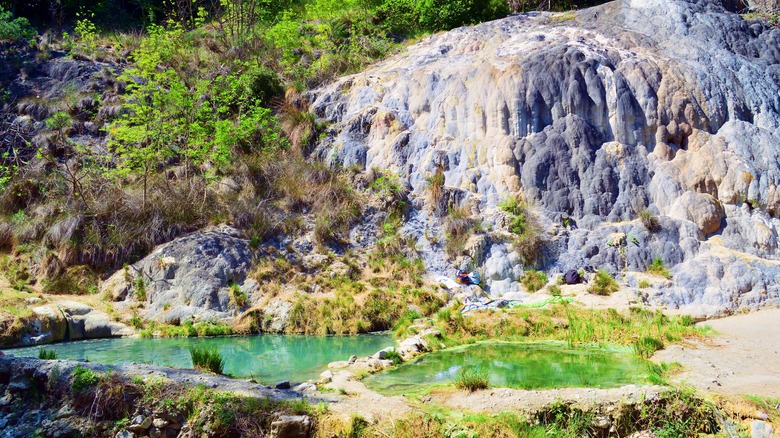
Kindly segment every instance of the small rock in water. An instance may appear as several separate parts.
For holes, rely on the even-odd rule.
[[[274,387],[277,389],[290,389],[291,386],[289,381],[287,380],[283,380],[285,381],[282,381],[275,383]]]

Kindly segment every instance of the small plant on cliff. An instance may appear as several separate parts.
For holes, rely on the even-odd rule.
[[[211,350],[195,347],[191,347],[190,350],[191,358],[195,369],[203,371],[206,371],[221,375],[223,372],[225,361],[217,350]]]
[[[234,283],[230,285],[230,299],[234,302],[237,307],[242,307],[246,304],[247,296],[246,292],[242,290],[238,284]]]
[[[646,209],[639,213],[639,217],[643,225],[648,231],[653,232],[660,230],[660,223],[658,217],[654,215],[651,211]]]
[[[524,274],[520,279],[521,284],[525,287],[527,291],[532,293],[538,291],[544,287],[547,283],[548,279],[545,273],[540,271],[532,270],[527,270]]]
[[[448,214],[444,222],[444,229],[447,240],[445,244],[445,250],[450,257],[456,257],[460,255],[464,252],[466,244],[470,235],[477,227],[477,222],[473,219],[467,206],[459,206],[450,209]]]
[[[472,392],[478,390],[489,388],[489,381],[487,371],[482,371],[476,368],[464,368],[459,369],[454,381],[456,388],[460,389],[464,389]]]
[[[146,301],[146,284],[142,277],[139,277],[133,281],[133,288],[135,296],[139,301]]]
[[[40,349],[38,353],[38,358],[42,360],[55,360],[56,358],[56,354],[55,350],[51,349],[52,350],[44,349]]]
[[[434,173],[426,177],[426,184],[425,188],[427,195],[428,203],[432,210],[437,216],[442,214],[443,210],[442,205],[442,200],[444,193],[445,174],[442,167],[437,167]]]
[[[598,295],[605,296],[617,291],[619,288],[617,281],[608,273],[602,270],[598,270],[592,283],[588,289],[589,292]]]
[[[646,270],[647,273],[657,275],[669,279],[671,279],[672,276],[668,270],[665,266],[663,261],[661,258],[655,257],[649,265]]]
[[[501,210],[507,213],[509,217],[509,229],[515,236],[513,243],[514,249],[518,252],[524,264],[529,265],[534,264],[540,256],[544,241],[541,226],[530,211],[528,205],[521,195],[513,195],[500,202],[498,206]]]

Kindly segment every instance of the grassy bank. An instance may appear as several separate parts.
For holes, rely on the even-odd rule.
[[[463,412],[428,404],[394,421],[381,421],[371,424],[359,416],[353,416],[351,421],[340,421],[322,418],[323,427],[327,427],[327,433],[321,433],[317,436],[404,437],[548,437],[552,436],[564,438],[626,436],[638,431],[650,431],[659,437],[684,438],[716,433],[720,430],[715,406],[686,389],[670,389],[652,401],[646,400],[636,404],[621,403],[611,408],[608,413],[593,409],[586,410],[560,402],[552,403],[530,415],[507,411],[497,414],[486,414]]]
[[[451,346],[492,339],[511,341],[557,340],[566,342],[572,346],[583,344],[609,344],[631,346],[638,355],[647,357],[668,343],[678,342],[684,339],[705,337],[711,330],[707,327],[695,326],[693,319],[687,316],[668,316],[659,311],[653,311],[634,306],[624,313],[611,309],[599,310],[582,308],[567,304],[557,304],[538,309],[515,309],[492,311],[478,311],[463,315],[458,310],[458,305],[439,310],[434,317],[423,321],[403,320],[396,328],[396,334],[401,337],[417,333],[424,327],[435,327],[441,331],[443,338],[431,344]]]

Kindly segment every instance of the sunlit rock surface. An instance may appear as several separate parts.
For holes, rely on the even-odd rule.
[[[552,238],[542,262],[544,268],[561,271],[590,265],[616,273],[624,263],[617,249],[605,245],[615,232],[634,234],[639,245],[629,245],[625,259],[629,271],[643,270],[654,257],[661,257],[675,277],[649,292],[649,299],[707,314],[780,303],[778,236],[780,161],[780,30],[758,22],[747,21],[715,1],[622,0],[574,13],[556,14],[525,14],[431,36],[364,72],[341,79],[313,93],[313,112],[330,126],[330,135],[319,143],[314,155],[333,165],[388,168],[409,180],[415,196],[424,196],[427,177],[439,166],[445,170],[445,186],[457,190],[479,215],[488,218],[498,202],[510,193],[523,192],[534,207]],[[493,296],[515,290],[518,262],[504,242],[493,241],[474,261],[492,273],[487,280]],[[430,268],[441,273],[457,268],[442,262],[443,252],[424,232],[438,229],[425,211],[414,214],[407,230],[416,237]],[[660,217],[661,230],[649,232],[637,218],[645,208]],[[563,227],[562,214],[573,218],[574,227]]]

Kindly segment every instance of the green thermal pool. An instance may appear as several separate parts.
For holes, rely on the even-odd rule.
[[[37,357],[39,350],[43,348],[55,351],[57,359],[87,359],[91,362],[112,365],[131,362],[183,368],[192,368],[189,347],[216,348],[226,360],[225,372],[238,377],[252,377],[260,382],[269,383],[282,380],[301,381],[318,378],[329,362],[348,359],[351,355],[368,356],[386,347],[396,345],[391,334],[367,334],[355,336],[330,336],[324,337],[281,335],[271,335],[236,337],[146,339],[130,338],[120,338],[84,341],[4,350],[7,355]]]
[[[368,388],[386,395],[415,394],[423,393],[437,386],[451,386],[459,370],[465,367],[487,373],[491,386],[530,389],[543,389],[569,387],[609,388],[641,383],[647,376],[647,362],[639,358],[628,349],[570,348],[564,343],[549,342],[537,343],[515,343],[485,342],[435,352],[390,370],[367,377],[364,381]]]

